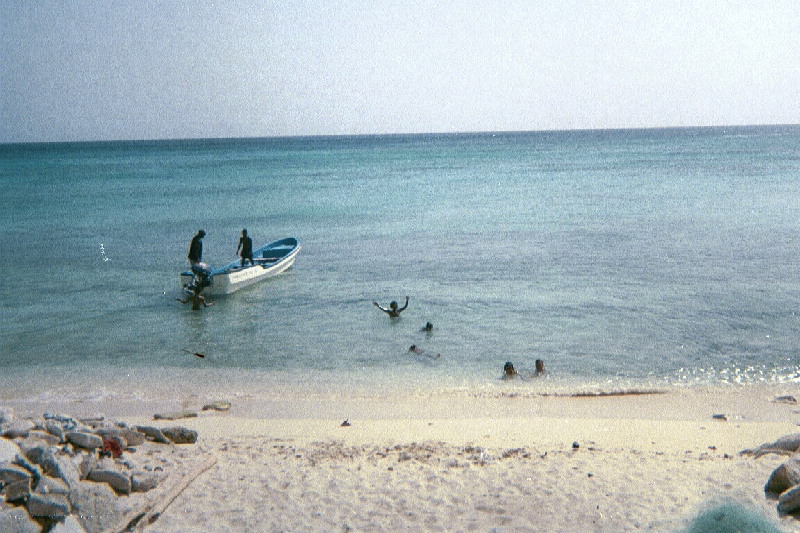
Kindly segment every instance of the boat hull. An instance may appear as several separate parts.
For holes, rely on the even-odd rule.
[[[235,261],[221,268],[212,271],[212,284],[204,289],[203,293],[207,295],[221,295],[230,294],[238,290],[255,284],[266,279],[279,275],[291,267],[301,249],[297,239],[287,238],[269,244],[255,251],[253,255],[256,264],[240,268],[240,261]],[[191,283],[193,277],[191,272],[182,272],[181,277],[181,284],[184,288]]]

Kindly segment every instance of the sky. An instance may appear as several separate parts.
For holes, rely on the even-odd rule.
[[[493,131],[513,131],[800,123],[800,3],[796,0],[632,0],[500,0],[496,1],[424,0],[251,0],[138,0],[129,2],[88,0],[0,0],[0,143],[65,141]]]

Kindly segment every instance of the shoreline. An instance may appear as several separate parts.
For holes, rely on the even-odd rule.
[[[110,382],[94,378],[81,380],[54,378],[55,387],[41,382],[15,381],[15,387],[3,387],[0,405],[11,407],[20,412],[66,411],[74,416],[147,417],[159,412],[201,409],[204,404],[222,400],[232,404],[228,416],[258,419],[336,419],[340,418],[383,419],[456,419],[526,417],[710,421],[723,418],[729,421],[764,422],[800,421],[800,392],[800,385],[793,383],[729,384],[655,387],[650,384],[600,387],[590,384],[555,384],[499,381],[476,386],[426,388],[421,384],[396,383],[384,390],[374,383],[361,383],[326,385],[299,380],[291,382],[274,375],[271,380],[249,377],[211,382],[212,373],[188,376],[185,380],[177,381],[177,374],[168,373],[157,379],[130,379],[123,375]],[[775,400],[794,397],[795,402]]]

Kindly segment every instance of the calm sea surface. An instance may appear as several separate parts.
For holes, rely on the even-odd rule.
[[[494,387],[506,360],[525,370],[544,359],[550,379],[529,382],[605,388],[739,382],[800,382],[800,126],[731,128],[54,144],[0,146],[0,389],[40,395],[41,384],[82,383],[86,394],[109,387],[109,376],[124,376],[128,384],[146,391],[152,377],[199,376],[295,383],[317,389],[349,387]],[[218,267],[234,259],[239,232],[246,227],[257,246],[290,235],[304,246],[292,270],[279,277],[215,301],[215,306],[196,312],[176,301],[191,236],[205,229],[204,260]],[[412,300],[400,320],[391,320],[370,303],[403,302],[406,295]],[[431,335],[419,331],[428,320],[435,325]],[[426,351],[418,355],[407,352],[413,343]],[[181,350],[205,353],[202,360]]]

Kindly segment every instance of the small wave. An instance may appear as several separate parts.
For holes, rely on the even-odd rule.
[[[791,384],[800,382],[800,367],[782,367],[778,368],[761,365],[760,366],[734,367],[727,367],[717,368],[712,366],[699,368],[682,368],[677,371],[673,379],[676,384]]]
[[[542,396],[569,397],[579,398],[586,397],[598,397],[621,396],[630,396],[653,395],[665,394],[669,391],[654,389],[628,389],[624,390],[594,391],[584,391],[568,393],[549,393],[545,392],[538,395]]]
[[[19,401],[25,403],[50,403],[54,402],[67,403],[100,403],[112,401],[125,401],[140,402],[148,400],[147,395],[140,391],[121,391],[104,388],[100,388],[96,390],[89,390],[81,391],[62,389],[53,389],[45,390],[31,396],[25,397],[21,397]]]
[[[669,391],[665,389],[632,389],[612,390],[552,391],[540,391],[516,389],[517,390],[492,392],[488,391],[474,391],[470,393],[471,396],[476,397],[515,398],[593,398],[658,395],[667,394]]]

